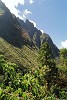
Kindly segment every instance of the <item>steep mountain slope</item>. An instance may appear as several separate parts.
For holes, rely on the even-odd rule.
[[[8,8],[4,5],[5,4],[0,1],[0,37],[4,38],[6,41],[16,46],[22,47],[23,44],[29,44],[30,46],[31,42],[30,39],[27,33],[24,33],[20,26],[19,22],[18,22],[16,17],[12,14],[11,13]]]
[[[0,1],[0,52],[2,52],[4,54],[8,61],[14,62],[20,66],[23,66],[23,68],[28,68],[37,66],[37,52],[32,48],[34,47],[35,49],[35,47],[32,41],[26,31],[25,33],[24,31],[21,27],[18,21],[17,22],[17,18],[12,14],[11,13],[8,8],[4,5],[5,4],[1,2],[1,0]]]
[[[35,27],[34,26],[29,20],[26,20],[26,23],[23,21],[19,19],[17,21],[17,17],[16,19],[15,15],[11,14],[11,13],[8,8],[4,5],[5,4],[1,2],[1,0],[0,1],[0,52],[2,52],[4,54],[8,61],[14,62],[20,66],[23,66],[23,68],[29,68],[33,67],[31,68],[35,69],[33,68],[38,66],[37,59],[37,47],[40,48],[41,44],[46,41],[50,44],[49,45],[53,46],[52,49],[54,50],[53,53],[55,57],[58,56],[58,51],[59,51],[57,47],[55,49],[55,46],[52,41],[50,37],[46,34],[45,33],[43,37],[43,35],[40,30],[39,30]],[[47,37],[44,36],[46,35]],[[47,40],[48,38],[48,42]]]
[[[23,20],[22,20],[18,18],[17,17],[18,21],[23,29],[25,29],[25,31],[27,31],[30,37],[33,41],[33,42],[39,49],[44,42],[48,42],[52,49],[52,50],[54,57],[60,56],[59,55],[59,50],[53,42],[49,35],[45,33],[43,33],[35,27],[34,27],[33,23],[32,23],[28,20],[27,19],[25,23]]]
[[[23,20],[22,20],[18,18],[17,17],[19,24],[20,22],[21,27],[23,28],[26,33],[27,31],[31,39],[33,39],[34,44],[35,44],[39,49],[41,45],[40,36],[42,34],[40,30],[39,30],[35,27],[34,27],[33,23],[32,23],[27,19],[25,23]]]
[[[38,55],[36,51],[35,50],[30,48],[30,46],[25,46],[24,44],[22,48],[20,48],[16,47],[10,44],[4,40],[5,39],[0,38],[0,52],[4,54],[8,61],[13,62],[20,66],[24,66],[20,68],[32,68],[33,70],[33,68],[38,66],[37,59],[37,55]]]
[[[44,42],[48,42],[48,43],[51,47],[54,57],[58,57],[59,55],[59,50],[53,42],[49,35],[45,33],[43,33],[43,35],[42,33],[40,37],[41,41],[41,46]]]

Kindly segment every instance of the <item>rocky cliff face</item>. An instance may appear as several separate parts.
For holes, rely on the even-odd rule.
[[[53,42],[50,37],[50,36],[44,33],[43,35],[40,30],[39,30],[35,27],[34,27],[33,23],[32,23],[28,20],[27,19],[25,23],[22,19],[21,21],[20,19],[15,17],[15,15],[13,15],[5,5],[5,4],[1,2],[1,0],[0,1],[0,37],[1,37],[7,41],[8,42],[15,46],[20,47],[25,44],[26,45],[28,45],[32,47],[33,45],[33,47],[37,46],[39,49],[44,42],[48,42],[52,49],[53,53],[53,54],[55,57],[59,55],[58,53],[59,51],[55,44],[53,44]]]
[[[0,1],[0,37],[4,38],[6,41],[16,46],[21,47],[22,47],[22,45],[27,43],[30,44],[31,42],[27,33],[24,33],[18,21],[17,20],[17,19],[9,10],[5,5],[5,4]]]
[[[18,18],[17,17],[18,21],[23,29],[25,29],[25,31],[27,31],[30,37],[33,41],[33,42],[39,49],[44,42],[48,42],[51,47],[54,57],[59,56],[59,50],[53,42],[49,35],[45,33],[43,33],[35,27],[34,27],[33,23],[32,23],[28,20],[27,19],[25,23],[23,20],[22,20]]]
[[[1,16],[0,14],[0,37],[4,38],[5,40],[15,45],[19,45],[18,39],[19,41],[21,37],[22,36],[18,33],[22,33],[21,32],[20,26],[17,20],[15,21],[12,14],[10,12],[8,8],[6,8],[6,7],[0,0],[0,9],[4,10],[4,12]]]
[[[54,57],[60,56],[59,55],[59,50],[53,42],[49,35],[45,33],[44,33],[40,36],[41,42],[41,46],[44,42],[48,42],[48,43],[51,47]]]
[[[41,41],[40,38],[41,34],[42,34],[40,30],[39,30],[35,27],[34,27],[33,23],[32,23],[27,19],[25,23],[24,21],[19,19],[20,18],[17,18],[19,23],[20,23],[21,27],[25,30],[24,31],[28,32],[29,37],[32,39],[34,44],[35,44],[39,49],[41,45]]]

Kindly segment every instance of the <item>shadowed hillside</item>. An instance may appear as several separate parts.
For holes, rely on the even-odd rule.
[[[0,37],[1,37],[7,41],[8,42],[14,45],[14,46],[21,47],[22,47],[23,44],[27,44],[31,45],[31,41],[27,33],[23,32],[23,31],[18,21],[17,22],[17,18],[12,14],[11,13],[8,8],[4,5],[5,4],[0,1]]]

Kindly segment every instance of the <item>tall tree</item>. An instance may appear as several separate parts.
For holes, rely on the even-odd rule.
[[[38,58],[42,66],[46,65],[46,66],[50,64],[52,61],[53,56],[52,53],[51,48],[47,42],[45,42],[42,46],[39,51],[39,57]]]
[[[60,54],[63,58],[67,58],[67,49],[65,48],[61,49],[60,50]]]
[[[48,84],[48,88],[49,88],[51,83],[55,81],[57,78],[58,68],[56,66],[53,56],[51,49],[51,48],[47,42],[43,44],[39,51],[39,55],[38,59],[42,66],[42,67],[45,66],[49,68],[49,70],[45,77],[45,79],[46,79]]]
[[[62,61],[62,65],[67,67],[67,49],[65,48],[64,48],[60,50],[60,60]]]

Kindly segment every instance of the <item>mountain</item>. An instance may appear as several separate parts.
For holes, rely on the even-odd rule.
[[[48,43],[51,47],[54,57],[58,57],[59,55],[59,50],[55,44],[54,44],[52,40],[48,34],[45,33],[40,36],[41,42],[41,46],[44,42],[48,42]]]
[[[36,48],[35,47],[31,39],[27,33],[28,32],[24,32],[24,31],[21,27],[15,16],[16,15],[13,15],[5,5],[2,1],[1,3],[1,0],[0,1],[0,52],[3,53],[8,61],[15,62],[17,65],[22,66],[24,67],[22,68],[27,68],[37,66],[37,51],[36,51],[32,48]]]
[[[28,34],[33,41],[33,42],[39,49],[44,42],[48,42],[48,43],[51,47],[54,57],[60,56],[59,55],[59,50],[53,42],[49,35],[45,33],[43,33],[35,27],[34,27],[33,23],[32,23],[27,19],[25,23],[23,20],[22,20],[18,18],[17,19],[23,29],[28,32]]]
[[[31,41],[27,33],[24,33],[22,29],[21,28],[21,27],[18,21],[17,20],[17,19],[9,10],[5,5],[4,3],[0,1],[0,37],[1,37],[7,41],[8,42],[16,46],[21,47],[22,47],[23,44],[29,44],[30,46],[31,42]]]
[[[43,35],[40,30],[39,30],[35,27],[34,27],[33,23],[32,23],[28,20],[26,20],[26,22],[15,17],[15,14],[14,16],[1,0],[0,1],[0,52],[3,53],[8,61],[15,62],[17,65],[22,66],[24,67],[22,68],[31,68],[33,69],[38,66],[37,60],[38,54],[38,48],[40,48],[42,44],[43,43],[47,41],[52,48],[53,54],[56,58],[58,55],[58,51],[59,51],[58,49],[53,43],[50,37],[48,37],[50,36],[44,33]]]
[[[30,67],[31,68],[33,69],[38,66],[37,60],[38,54],[36,50],[35,52],[35,50],[30,48],[30,46],[23,45],[22,48],[14,47],[16,46],[12,45],[6,41],[2,38],[0,38],[0,53],[2,53],[5,57],[7,61],[14,63],[16,63],[21,69],[22,70],[24,71],[25,70],[28,68],[28,71]]]

